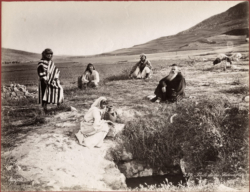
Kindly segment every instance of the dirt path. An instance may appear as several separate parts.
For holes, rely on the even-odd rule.
[[[105,159],[106,151],[112,144],[111,140],[106,140],[104,146],[101,148],[96,148],[90,149],[79,145],[75,138],[74,133],[79,130],[77,119],[81,114],[77,112],[65,112],[47,119],[48,123],[40,128],[35,130],[26,137],[25,141],[23,141],[13,150],[4,154],[13,156],[17,161],[16,165],[20,167],[19,174],[28,180],[33,180],[35,185],[40,185],[41,188],[46,186],[46,189],[54,191],[75,189],[84,190],[108,190],[121,188],[125,178],[124,176],[120,174],[118,170],[116,172],[114,163]],[[114,168],[113,173],[114,174],[112,180],[113,184],[112,186],[108,186],[104,175],[107,174],[104,169],[108,167]]]

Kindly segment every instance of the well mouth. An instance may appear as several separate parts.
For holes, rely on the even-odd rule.
[[[141,186],[143,186],[145,187],[149,185],[156,185],[154,186],[159,187],[163,184],[171,184],[176,186],[179,184],[185,185],[187,181],[183,174],[174,175],[172,174],[167,174],[163,175],[157,175],[142,177],[130,178],[126,178],[126,184],[128,188],[133,188],[131,189],[138,188]]]

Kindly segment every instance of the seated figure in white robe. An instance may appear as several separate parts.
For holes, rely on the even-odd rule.
[[[84,73],[80,78],[78,81],[80,81],[80,84],[77,86],[82,89],[86,89],[88,87],[97,88],[100,80],[99,75],[99,74],[95,69],[94,65],[90,63],[87,66],[87,67]]]
[[[114,124],[109,120],[105,120],[102,118],[107,110],[106,105],[107,107],[107,99],[104,97],[99,97],[91,106],[91,107],[85,115],[83,121],[80,122],[80,130],[75,134],[80,144],[87,147],[101,147],[103,143],[104,138],[105,138],[109,131],[110,127],[114,127]]]
[[[130,78],[144,79],[148,79],[151,78],[152,72],[152,66],[149,60],[146,59],[146,55],[145,54],[141,54],[140,57],[140,61],[136,63],[135,67],[134,65],[129,75]]]

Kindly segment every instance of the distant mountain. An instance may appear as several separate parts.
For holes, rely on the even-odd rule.
[[[35,61],[40,59],[41,55],[42,54],[32,53],[28,52],[19,50],[4,48],[2,48],[1,51],[1,58],[2,62],[18,62],[31,61],[35,60]]]
[[[191,28],[175,35],[162,37],[148,42],[144,44],[136,45],[130,48],[121,49],[108,53],[103,54],[106,55],[116,55],[148,53],[152,53],[174,51],[189,49],[195,50],[196,49],[205,49],[212,48],[215,46],[224,46],[228,44],[225,41],[225,35],[245,35],[242,37],[237,39],[233,38],[233,44],[239,44],[246,43],[244,36],[249,34],[249,2],[242,2],[224,12],[220,14],[215,15],[203,21]],[[231,41],[229,36],[226,41]]]
[[[2,63],[7,63],[5,64],[12,63],[18,63],[34,61],[36,62],[40,60],[41,58],[41,54],[29,52],[18,50],[6,48],[1,48],[1,57]],[[54,60],[65,60],[63,59],[67,57],[65,56],[53,56]]]

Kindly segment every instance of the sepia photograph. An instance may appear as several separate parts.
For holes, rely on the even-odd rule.
[[[249,192],[249,1],[222,1],[1,1],[1,186],[1,191],[129,191],[204,192]]]

